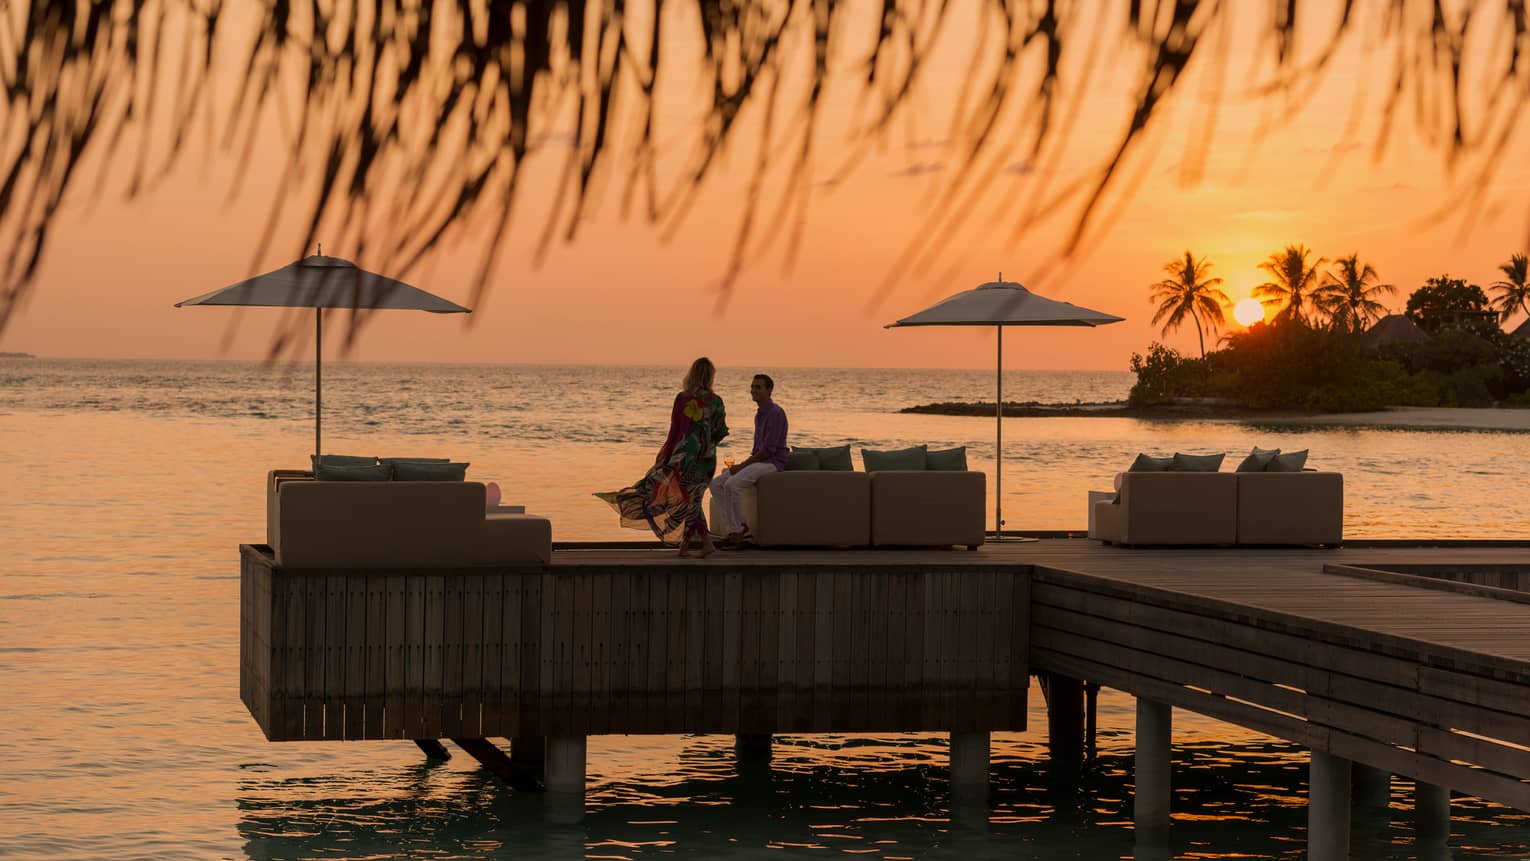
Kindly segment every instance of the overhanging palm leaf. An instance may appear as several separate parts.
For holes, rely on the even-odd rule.
[[[1218,287],[1224,280],[1219,277],[1207,277],[1212,265],[1203,258],[1198,262],[1187,249],[1182,259],[1170,260],[1162,269],[1171,276],[1152,285],[1151,300],[1159,304],[1152,320],[1155,325],[1163,322],[1161,333],[1165,335],[1182,325],[1187,316],[1195,323],[1202,361],[1205,361],[1204,328],[1219,329],[1225,320],[1225,309],[1229,302],[1228,297]]]
[[[1497,293],[1492,302],[1499,311],[1501,320],[1505,321],[1517,311],[1530,315],[1530,259],[1524,254],[1514,254],[1507,263],[1500,264],[1499,269],[1505,274],[1505,279],[1492,283],[1489,288]]]
[[[1325,274],[1323,282],[1312,295],[1313,304],[1322,312],[1328,315],[1331,327],[1338,331],[1357,333],[1365,330],[1370,323],[1384,315],[1387,309],[1376,297],[1396,293],[1395,285],[1376,283],[1380,280],[1372,265],[1360,263],[1357,253],[1338,259],[1336,269]]]

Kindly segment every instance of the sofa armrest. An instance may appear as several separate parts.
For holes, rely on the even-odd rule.
[[[268,472],[267,489],[267,531],[266,544],[274,549],[279,543],[279,528],[277,496],[280,486],[287,481],[298,480],[313,480],[313,472],[306,470],[276,469]]]
[[[1238,542],[1242,544],[1336,544],[1342,542],[1344,502],[1343,475],[1335,472],[1306,472],[1274,473],[1238,473]]]

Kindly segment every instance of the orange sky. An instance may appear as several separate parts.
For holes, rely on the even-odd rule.
[[[1014,244],[1011,218],[993,213],[1044,177],[1060,183],[1089,168],[1120,134],[1135,66],[1107,69],[1096,77],[1088,106],[1054,171],[1003,171],[990,184],[973,220],[927,271],[905,273],[885,302],[871,306],[901,249],[920,234],[934,193],[958,160],[943,137],[948,107],[967,59],[972,22],[951,28],[919,97],[921,129],[900,129],[877,154],[846,175],[837,173],[850,108],[843,88],[825,113],[805,243],[789,271],[778,252],[751,266],[721,311],[714,288],[733,238],[755,139],[748,125],[680,230],[666,244],[655,227],[617,216],[622,160],[616,158],[608,192],[574,245],[556,245],[540,268],[530,258],[549,199],[548,181],[528,184],[488,299],[470,320],[409,313],[380,314],[352,355],[363,360],[541,363],[683,363],[702,353],[723,364],[898,367],[992,367],[993,335],[979,330],[883,331],[882,324],[1003,273],[1048,295],[1124,316],[1127,322],[1095,330],[1024,330],[1006,339],[1006,367],[1121,369],[1155,337],[1146,292],[1165,262],[1189,249],[1210,259],[1234,302],[1264,279],[1256,264],[1288,243],[1303,243],[1330,259],[1356,251],[1403,293],[1444,272],[1485,284],[1495,279],[1497,264],[1525,246],[1530,159],[1509,159],[1482,219],[1466,234],[1459,218],[1425,223],[1450,190],[1438,152],[1425,149],[1406,115],[1384,161],[1372,162],[1373,124],[1345,130],[1357,88],[1369,85],[1373,104],[1385,65],[1354,50],[1343,56],[1323,87],[1278,130],[1260,129],[1270,105],[1238,93],[1248,74],[1235,58],[1206,174],[1196,185],[1182,182],[1178,162],[1195,135],[1199,75],[1158,122],[1134,165],[1144,179],[1090,253],[1038,280],[1072,220],[1070,208]],[[233,156],[193,150],[156,190],[129,204],[115,187],[93,200],[83,182],[56,224],[36,292],[0,339],[0,348],[54,356],[201,358],[263,356],[276,312],[172,308],[171,303],[245,278],[277,175],[278,157],[269,144],[254,163],[245,194],[228,202]],[[452,299],[466,301],[480,247],[469,241],[441,255],[410,281]],[[678,165],[695,89],[674,83],[661,115],[665,164]],[[259,269],[291,262],[291,235]],[[1195,332],[1187,327],[1167,340],[1182,350],[1195,350]],[[554,173],[561,152],[537,162],[534,176]],[[847,68],[861,53],[847,49],[838,62]],[[326,252],[349,257],[353,250],[326,244]]]

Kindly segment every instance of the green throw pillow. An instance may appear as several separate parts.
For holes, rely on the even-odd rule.
[[[392,474],[391,468],[384,464],[360,465],[352,466],[321,463],[316,471],[316,478],[321,481],[388,481]]]
[[[1168,471],[1173,463],[1173,457],[1156,457],[1140,453],[1129,468],[1128,472],[1151,472]]]
[[[921,471],[926,469],[927,454],[928,450],[926,445],[918,445],[906,449],[890,451],[879,451],[862,449],[863,462],[866,472],[902,470],[910,470]]]
[[[1212,455],[1195,455],[1176,452],[1172,457],[1169,471],[1202,472],[1218,472],[1225,457],[1224,452]]]
[[[811,471],[820,469],[820,462],[816,449],[799,448],[790,449],[787,455],[785,469],[789,471]]]
[[[1308,456],[1308,449],[1299,451],[1277,454],[1269,463],[1265,471],[1270,472],[1302,472]]]
[[[1240,472],[1261,472],[1266,470],[1270,462],[1280,453],[1280,449],[1273,449],[1267,450],[1253,447],[1250,453],[1239,465],[1235,471]]]
[[[814,453],[818,461],[816,469],[834,471],[850,471],[854,469],[849,444],[839,446],[813,449],[806,448],[798,450]]]
[[[967,467],[965,446],[943,450],[932,450],[927,452],[925,468],[932,471],[966,471]]]
[[[310,455],[311,466],[316,470],[321,466],[355,467],[374,466],[379,462],[375,456],[353,456],[329,454],[319,456]]]
[[[394,481],[464,481],[468,463],[449,463],[435,462],[423,463],[403,461],[392,464]]]
[[[409,463],[451,463],[450,458],[429,458],[407,457],[379,457],[379,462],[386,464]]]

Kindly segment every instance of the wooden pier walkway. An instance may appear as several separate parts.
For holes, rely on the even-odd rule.
[[[669,550],[565,549],[545,568],[435,571],[282,571],[259,546],[243,546],[242,694],[271,740],[469,737],[664,732],[983,731],[1024,728],[1028,675],[1046,673],[1102,684],[1166,706],[1187,709],[1309,746],[1315,751],[1530,810],[1530,603],[1517,593],[1392,576],[1366,577],[1351,568],[1421,570],[1419,566],[1496,566],[1499,573],[1530,570],[1526,547],[1348,547],[1337,549],[1124,549],[1081,539],[986,545],[977,551],[753,551],[680,561]]]

